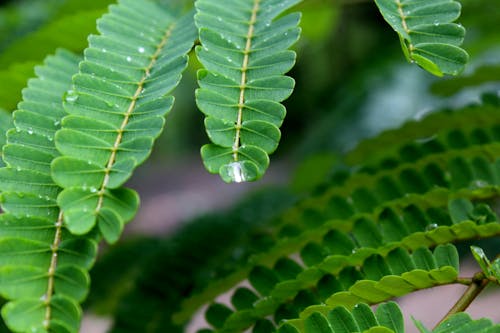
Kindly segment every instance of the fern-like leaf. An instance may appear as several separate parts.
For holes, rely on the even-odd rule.
[[[456,75],[462,71],[468,60],[468,54],[458,46],[464,41],[465,29],[458,24],[453,23],[460,15],[461,5],[455,0],[427,0],[423,1],[401,0],[375,0],[376,3],[385,19],[398,34],[400,38],[403,50],[408,60],[417,64],[434,75],[441,76],[446,73]]]
[[[303,320],[291,320],[285,321],[279,328],[278,333],[297,333],[301,332],[310,333],[354,333],[358,332],[387,333],[404,333],[404,326],[403,317],[398,305],[394,302],[387,302],[379,305],[375,313],[365,303],[359,303],[350,311],[344,307],[340,306],[332,309],[318,307],[318,310],[310,314]]]
[[[224,320],[211,323],[221,332],[241,331],[252,324],[256,319],[273,314],[276,322],[281,318],[288,319],[289,314],[282,307],[289,300],[295,306],[294,311],[300,311],[302,318],[316,311],[317,306],[311,305],[320,302],[332,307],[343,306],[350,308],[360,302],[374,304],[421,289],[428,288],[443,284],[455,283],[458,275],[458,255],[453,245],[439,245],[433,255],[427,248],[419,248],[411,254],[401,248],[395,248],[383,257],[377,254],[368,257],[358,271],[355,264],[336,272],[326,267],[311,267],[302,271],[294,261],[287,259],[281,259],[272,270],[259,266],[249,274],[250,285],[262,296],[255,298],[251,305],[241,307],[237,304],[250,304],[243,299],[247,299],[249,290],[241,289],[232,296],[231,301],[237,310],[235,312],[224,310],[223,305],[215,303],[207,311],[207,317],[210,313],[220,313],[214,318],[224,318]],[[295,279],[285,278],[296,275]],[[301,258],[306,258],[303,250]]]
[[[260,178],[268,167],[269,161],[268,155],[276,149],[281,135],[279,130],[285,115],[285,108],[279,103],[290,95],[294,86],[294,79],[283,75],[295,64],[295,53],[287,49],[298,40],[300,32],[298,25],[300,18],[298,12],[275,19],[283,12],[301,0],[252,0],[229,2],[199,0],[195,3],[197,8],[196,23],[200,32],[201,45],[196,48],[197,56],[206,69],[198,71],[199,88],[196,93],[197,105],[206,116],[205,123],[207,133],[213,144],[202,146],[201,153],[205,166],[211,173],[219,173],[224,181],[229,182],[251,181]]]
[[[424,327],[422,323],[414,319],[413,320],[416,326],[421,333],[446,333],[450,332],[459,333],[467,333],[471,332],[476,333],[494,333],[500,331],[500,324],[493,324],[491,320],[484,318],[476,320],[471,319],[471,317],[466,313],[462,312],[453,315],[438,325],[435,329],[431,331]]]
[[[2,208],[6,213],[0,216],[0,295],[11,301],[3,307],[2,314],[9,328],[16,332],[77,332],[81,313],[78,303],[84,299],[88,291],[89,281],[88,271],[94,260],[97,248],[96,243],[93,239],[73,236],[64,228],[61,213],[56,203],[57,194],[62,190],[53,182],[50,173],[50,163],[58,154],[54,144],[54,136],[64,114],[62,106],[62,96],[71,84],[71,77],[77,70],[78,58],[66,51],[59,51],[56,55],[47,58],[44,65],[35,69],[38,78],[29,81],[27,89],[23,90],[23,100],[13,114],[15,129],[8,131],[7,142],[3,149],[3,158],[8,167],[0,169],[0,183]]]
[[[65,222],[71,232],[77,234],[86,234],[97,224],[106,241],[113,242],[117,240],[126,222],[132,219],[138,208],[138,197],[135,192],[120,186],[131,176],[134,168],[144,161],[150,153],[154,139],[161,133],[165,122],[164,117],[172,107],[174,98],[168,94],[176,87],[187,64],[187,53],[192,47],[195,37],[195,29],[191,13],[180,19],[175,19],[160,7],[148,1],[123,0],[117,5],[110,6],[110,12],[98,21],[98,29],[101,35],[89,37],[90,46],[85,52],[85,59],[80,65],[80,73],[73,77],[73,87],[66,96],[65,109],[69,115],[62,120],[62,128],[56,135],[56,147],[63,154],[52,163],[53,180],[65,190],[58,196],[58,203],[64,212]]]

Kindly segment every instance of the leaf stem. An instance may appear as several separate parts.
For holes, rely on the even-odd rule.
[[[448,312],[438,323],[436,327],[446,320],[451,316],[456,313],[465,311],[472,302],[485,288],[491,281],[486,277],[482,271],[475,274],[471,281],[468,287],[463,294],[454,305]]]
[[[245,93],[247,77],[247,73],[249,61],[249,56],[251,49],[252,44],[252,40],[254,33],[254,26],[256,22],[259,9],[260,0],[255,0],[254,5],[252,9],[251,17],[249,22],[249,26],[246,37],[246,43],[244,51],[244,56],[241,70],[240,91],[238,105],[238,109],[237,120],[235,125],[236,131],[235,138],[232,149],[233,149],[233,158],[236,163],[238,160],[238,150],[240,146],[240,135],[242,124],[243,118],[242,120],[245,97]]]
[[[164,35],[157,47],[155,53],[151,56],[151,60],[147,67],[144,70],[144,74],[140,81],[137,84],[137,88],[132,98],[120,127],[117,131],[117,136],[111,150],[111,154],[106,166],[104,178],[98,193],[99,197],[95,210],[96,216],[102,208],[104,200],[105,192],[108,186],[110,179],[110,174],[114,165],[119,147],[122,141],[126,126],[128,125],[130,117],[135,109],[137,101],[143,92],[144,86],[150,74],[151,69],[155,64],[162,50],[165,46],[171,35],[173,29],[175,25],[171,24],[166,30]]]
[[[55,272],[57,267],[59,246],[61,241],[62,230],[63,220],[63,215],[62,210],[59,214],[58,219],[55,225],[56,227],[54,239],[51,245],[51,252],[52,250],[50,265],[47,274],[48,276],[47,291],[45,295],[45,306],[46,306],[44,319],[43,326],[47,331],[49,327],[52,314],[51,303],[54,292],[54,288]]]

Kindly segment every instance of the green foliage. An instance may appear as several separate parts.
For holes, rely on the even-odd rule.
[[[119,6],[110,6],[110,12],[98,22],[98,29],[102,35],[90,37],[84,60],[80,65],[80,72],[73,77],[73,87],[66,95],[65,111],[70,114],[62,119],[62,129],[56,134],[56,147],[63,154],[52,162],[52,170],[54,181],[65,190],[58,196],[58,204],[64,211],[66,225],[73,234],[86,234],[97,224],[106,241],[113,242],[118,239],[125,223],[132,219],[138,207],[138,197],[136,192],[120,187],[131,175],[134,168],[145,160],[150,153],[154,139],[161,133],[165,122],[164,117],[173,105],[173,97],[168,94],[178,83],[187,63],[186,53],[191,49],[194,38],[194,28],[191,14],[178,21],[154,5],[140,5],[135,2],[123,0]]]
[[[468,60],[468,54],[458,46],[462,44],[465,34],[465,30],[461,25],[453,23],[460,15],[461,6],[459,2],[451,0],[444,0],[436,1],[432,0],[424,1],[396,0],[375,0],[384,18],[399,35],[403,51],[408,61],[415,62],[424,69],[435,75],[451,74],[455,75],[462,71]]]
[[[280,129],[286,112],[284,102],[295,88],[295,79],[284,75],[295,65],[296,52],[288,49],[299,40],[301,13],[290,12],[299,0],[240,0],[229,2],[197,0],[193,7],[183,1],[121,0],[104,10],[109,1],[66,0],[49,10],[50,4],[39,2],[38,29],[30,33],[27,25],[11,26],[12,41],[2,41],[0,99],[0,126],[3,164],[0,170],[0,296],[5,300],[1,315],[12,332],[77,333],[90,283],[89,271],[96,260],[98,244],[102,239],[113,245],[92,270],[93,286],[84,308],[113,318],[112,332],[181,332],[202,306],[208,332],[405,333],[401,309],[391,299],[440,285],[465,284],[472,288],[500,283],[500,259],[489,260],[480,246],[471,249],[482,270],[471,278],[460,276],[460,257],[455,242],[500,237],[498,198],[500,191],[500,100],[496,93],[484,94],[481,102],[438,111],[366,140],[348,153],[322,151],[306,160],[298,170],[290,190],[272,189],[245,200],[230,211],[198,218],[165,239],[154,237],[119,243],[123,229],[139,209],[138,193],[124,186],[139,165],[148,159],[174,104],[173,90],[178,86],[197,38],[200,44],[194,48],[199,63],[192,64],[199,86],[193,99],[205,117],[206,132],[211,142],[200,150],[207,171],[219,174],[225,182],[255,181],[263,176],[283,133],[293,133],[293,127]],[[430,1],[375,0],[384,18],[398,34],[407,59],[437,76],[461,73],[469,57],[461,47],[466,29],[454,22],[460,14],[461,4],[451,0]],[[351,19],[355,3],[333,5],[319,0],[302,4],[305,33],[297,51],[331,49],[340,54],[343,44],[316,44],[345,32],[345,26],[330,34],[336,22]],[[487,319],[474,320],[460,312],[441,322],[432,332],[497,332],[499,327]],[[441,94],[456,93],[469,84],[491,83],[496,79],[479,69],[462,82],[458,79],[433,85]],[[317,54],[317,70],[293,69],[298,85],[329,79],[324,54]],[[338,96],[356,87],[367,71],[349,68]],[[390,59],[377,39],[362,58],[370,70],[377,68],[373,54]],[[20,99],[19,89],[33,72],[33,65],[45,57],[43,65],[35,68]],[[351,118],[336,117],[341,127],[354,128]],[[478,25],[478,31],[492,32],[490,18]],[[475,52],[488,49],[488,44],[472,41]],[[295,98],[286,107],[300,109]],[[299,114],[299,122],[313,117],[308,114]],[[330,87],[314,97],[331,95]],[[431,332],[416,320],[420,332]],[[25,52],[30,45],[41,45],[32,52]],[[370,37],[353,41],[369,43]],[[464,8],[476,7],[464,0]]]
[[[284,322],[279,328],[278,333],[296,332],[317,333],[352,333],[357,332],[400,333],[404,333],[404,326],[402,314],[397,304],[393,302],[379,304],[375,313],[373,313],[369,306],[363,303],[358,304],[350,311],[344,307],[340,306],[334,308],[329,311],[324,311],[327,309],[321,309],[322,311],[313,312],[303,320],[292,320]]]
[[[204,114],[207,133],[213,144],[203,146],[201,152],[206,168],[212,173],[219,173],[223,180],[227,182],[253,181],[261,177],[269,165],[269,154],[275,151],[281,136],[279,129],[285,117],[285,107],[279,103],[291,95],[295,83],[293,79],[283,75],[295,64],[295,52],[286,50],[297,41],[301,32],[297,26],[300,19],[300,13],[293,13],[277,18],[285,10],[299,2],[299,0],[275,1],[242,1],[231,3],[218,3],[208,0],[197,0],[196,5],[197,10],[196,23],[199,29],[201,45],[196,48],[198,58],[205,68],[198,72],[198,82],[200,87],[196,92],[197,105]]]
[[[38,78],[30,80],[27,87],[23,92],[23,100],[13,115],[15,128],[8,131],[6,144],[3,148],[3,159],[7,166],[0,169],[2,209],[7,212],[0,216],[0,294],[11,301],[3,307],[2,314],[9,328],[16,332],[35,331],[74,332],[78,328],[81,312],[78,304],[86,297],[90,280],[87,272],[93,263],[98,246],[92,236],[78,237],[71,235],[63,225],[63,217],[55,201],[60,189],[52,180],[50,173],[50,162],[58,154],[54,144],[54,136],[64,112],[60,98],[70,85],[71,76],[76,70],[79,58],[67,52],[60,51],[54,57],[48,57],[44,66],[35,68]]]
[[[451,332],[464,333],[468,332],[481,333],[491,333],[500,331],[500,324],[494,324],[489,320],[484,318],[477,320],[472,320],[468,314],[464,313],[457,313],[445,321],[439,324],[435,329],[431,331],[427,329],[419,322],[414,320],[415,323],[421,333],[444,333]]]

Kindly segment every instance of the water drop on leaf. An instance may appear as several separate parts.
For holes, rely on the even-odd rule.
[[[435,229],[438,228],[438,224],[434,223],[430,223],[432,224],[427,225],[425,229],[426,231],[430,231]]]
[[[65,101],[69,103],[73,103],[78,99],[78,95],[75,91],[71,89],[66,92],[64,97]]]

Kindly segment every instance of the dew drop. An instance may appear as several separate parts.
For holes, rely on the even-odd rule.
[[[133,59],[129,56],[126,57],[127,62],[131,62],[132,60]]]
[[[96,193],[97,192],[97,188],[93,187],[90,187],[90,192],[92,193]]]
[[[428,224],[425,229],[425,231],[430,231],[435,229],[438,228],[438,224],[434,223],[430,223],[432,224]]]
[[[78,95],[75,91],[71,89],[66,92],[65,97],[66,102],[70,103],[74,103],[78,99]]]
[[[138,50],[139,53],[144,53],[145,52],[145,48],[143,47],[139,47]]]
[[[101,51],[104,53],[105,53],[108,51],[104,48],[103,47]]]
[[[57,120],[55,121],[54,122],[54,126],[57,126],[61,123],[59,122],[61,121]]]
[[[234,61],[229,57],[226,57],[226,60],[231,63]]]
[[[234,181],[234,182],[239,183],[246,181],[246,177],[243,171],[242,165],[241,162],[233,162],[228,165],[228,166],[227,170],[229,178]]]
[[[33,134],[33,130],[30,126],[27,131],[29,135],[32,135]]]
[[[217,20],[220,22],[222,22],[222,18],[219,16],[218,15]]]

